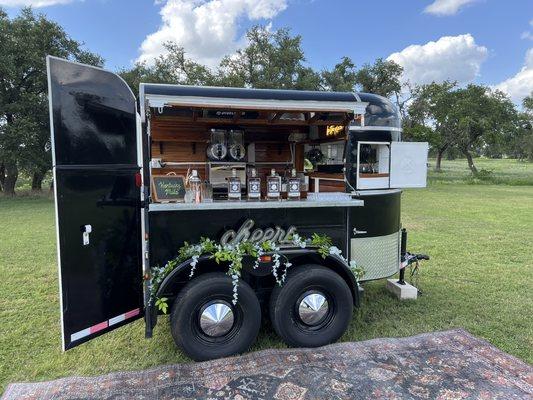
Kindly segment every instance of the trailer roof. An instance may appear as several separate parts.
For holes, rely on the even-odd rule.
[[[303,101],[354,102],[361,101],[357,94],[349,92],[335,92],[294,90],[264,89],[238,88],[226,87],[196,86],[141,83],[140,88],[140,93],[146,95],[197,97],[258,100]]]
[[[305,112],[363,114],[368,103],[362,101],[356,93],[344,92],[311,91],[289,90],[260,89],[196,86],[141,83],[139,91],[140,96],[141,118],[145,118],[145,107],[159,108],[164,107],[184,107],[205,109],[266,110],[281,112]]]

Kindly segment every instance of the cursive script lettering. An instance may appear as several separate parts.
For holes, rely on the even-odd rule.
[[[289,238],[296,232],[296,227],[292,226],[285,230],[278,226],[266,228],[266,229],[257,228],[253,230],[255,223],[252,219],[247,219],[238,230],[239,231],[231,230],[226,231],[222,236],[220,242],[222,245],[231,244],[235,244],[244,241],[249,241],[255,243],[270,240],[277,243],[281,243],[281,244],[290,242]]]

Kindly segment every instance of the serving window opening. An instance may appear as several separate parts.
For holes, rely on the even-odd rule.
[[[358,142],[357,151],[357,162],[355,168],[357,172],[357,189],[376,189],[389,187],[390,165],[390,143],[384,142]]]
[[[186,189],[182,199],[156,200],[152,197],[152,202],[196,203],[198,196],[188,194],[191,178],[200,181],[200,202],[233,201],[262,201],[275,200],[288,201],[321,199],[325,193],[337,192],[346,195],[345,181],[343,172],[348,126],[356,117],[353,112],[345,111],[302,110],[222,109],[183,106],[178,104],[150,108],[149,131],[151,140],[150,173],[152,177],[176,176],[177,184],[183,184]],[[269,189],[276,188],[279,180],[279,197]],[[291,188],[300,192],[291,193]]]

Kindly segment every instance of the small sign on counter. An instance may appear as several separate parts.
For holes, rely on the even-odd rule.
[[[180,202],[184,201],[185,191],[185,177],[178,175],[161,175],[157,176],[152,176],[152,191],[153,201],[158,202]]]

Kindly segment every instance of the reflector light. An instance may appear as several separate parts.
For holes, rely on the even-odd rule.
[[[142,184],[142,177],[140,172],[137,172],[135,175],[135,183],[138,188],[141,188]]]

